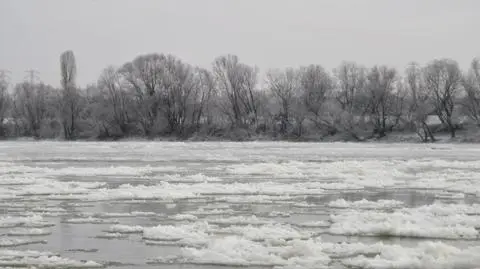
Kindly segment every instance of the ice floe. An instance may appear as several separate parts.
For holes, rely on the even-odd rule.
[[[75,218],[67,219],[63,221],[64,223],[75,224],[115,224],[119,223],[119,221],[115,219],[106,219],[90,217],[86,217],[88,218]]]
[[[242,236],[247,239],[256,241],[271,240],[284,240],[301,239],[305,239],[310,238],[312,232],[297,229],[290,225],[286,224],[274,223],[276,224],[271,224],[259,226],[231,226],[219,229],[218,232],[237,235]]]
[[[379,249],[379,254],[373,256],[366,256],[362,255],[341,261],[344,265],[359,268],[379,269],[394,268],[422,269],[426,268],[437,269],[466,268],[477,268],[480,263],[480,247],[471,247],[462,249],[439,242],[422,242],[416,247],[412,248],[408,248],[397,246],[386,246]]]
[[[180,221],[194,221],[198,219],[198,217],[194,215],[190,214],[175,214],[177,215],[169,216],[168,218],[173,220]]]
[[[148,240],[165,241],[172,241],[182,245],[191,245],[195,246],[204,244],[209,236],[210,225],[205,222],[197,222],[192,224],[174,225],[159,225],[155,227],[149,227],[143,229],[143,238]]]
[[[275,242],[259,242],[236,236],[228,236],[223,238],[212,238],[203,246],[199,248],[184,247],[179,255],[160,257],[153,261],[159,263],[179,263],[202,264],[230,266],[265,266],[285,269],[290,268],[331,268],[332,261],[355,268],[390,269],[396,268],[407,269],[419,269],[430,268],[439,269],[462,268],[477,268],[480,261],[480,247],[459,248],[440,242],[422,242],[415,246],[409,247],[379,243],[370,245],[361,243],[333,243],[323,242],[318,239],[298,240]]]
[[[343,199],[338,199],[340,200],[336,200],[329,203],[329,207],[339,208],[360,209],[385,209],[398,207],[403,206],[404,203],[399,201],[393,200],[387,200],[369,201],[365,199],[364,199],[357,201],[347,201]]]
[[[353,211],[349,211],[331,216],[332,224],[329,231],[334,234],[352,235],[385,236],[419,237],[430,238],[461,239],[477,239],[479,235],[478,227],[480,226],[480,215],[472,215],[479,212],[479,206],[458,205],[450,204],[435,204],[414,208],[410,208],[398,209],[393,212]]]
[[[13,247],[26,245],[35,244],[43,244],[47,242],[44,240],[23,239],[12,238],[0,238],[0,247]]]
[[[118,225],[113,225],[107,230],[111,233],[142,233],[144,229],[144,227],[136,225],[137,226],[132,226],[126,225],[116,224]]]
[[[35,228],[48,227],[52,226],[54,225],[44,220],[42,216],[37,214],[31,214],[27,216],[8,216],[0,217],[0,227],[3,228],[7,228],[19,226],[28,227],[37,227]]]
[[[0,256],[0,266],[5,267],[13,267],[18,268],[18,267],[41,268],[101,268],[105,267],[101,264],[93,261],[78,261],[58,256],[49,256],[43,255],[41,256],[34,256],[14,257],[13,260],[11,256]]]
[[[105,234],[97,235],[96,238],[110,239],[125,238],[127,235],[123,233],[103,233]]]
[[[215,177],[207,176],[203,174],[197,174],[184,176],[177,174],[173,175],[167,175],[163,178],[161,178],[161,180],[169,182],[190,182],[194,183],[203,182],[220,182],[223,180],[222,179]]]
[[[259,218],[254,215],[250,215],[252,216],[235,216],[223,218],[207,219],[208,222],[212,224],[231,225],[249,225],[247,224],[256,225],[267,224],[272,223],[272,220],[265,219]]]
[[[200,249],[194,248],[183,248],[181,255],[174,257],[165,257],[155,260],[158,262],[176,262],[198,264],[209,264],[229,266],[276,266],[280,268],[326,268],[331,261],[327,254],[321,253],[321,246],[312,244],[308,241],[295,240],[287,242],[285,246],[281,247],[263,244],[259,242],[255,242],[244,238],[233,236],[223,238],[210,240],[206,246]]]
[[[300,227],[311,228],[321,228],[328,227],[332,224],[328,221],[322,220],[318,221],[314,221],[304,222],[296,224],[296,225]]]
[[[33,229],[18,228],[16,229],[10,230],[7,234],[7,235],[12,236],[42,236],[49,235],[53,232],[51,230],[47,229],[31,228]]]
[[[293,177],[303,177],[304,175],[301,169],[304,163],[300,162],[287,162],[283,163],[263,163],[245,164],[233,165],[227,169],[230,173],[234,174],[245,175],[267,175],[281,177],[286,177],[284,176]]]

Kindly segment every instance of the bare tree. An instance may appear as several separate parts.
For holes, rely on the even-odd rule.
[[[462,81],[462,85],[467,95],[465,99],[464,97],[463,104],[464,110],[466,115],[478,125],[480,125],[480,58],[475,58],[472,62],[469,70],[467,74],[463,77]]]
[[[310,66],[300,68],[300,83],[303,93],[303,102],[308,113],[308,117],[318,128],[326,128],[330,134],[337,132],[332,116],[327,110],[325,105],[328,99],[333,96],[334,82],[330,74],[324,70],[320,65],[308,65]]]
[[[110,66],[103,70],[102,74],[98,82],[99,87],[103,95],[104,106],[108,111],[110,115],[108,121],[113,127],[119,131],[121,136],[127,135],[129,131],[129,126],[131,121],[131,117],[129,109],[131,107],[132,99],[130,94],[126,87],[122,76],[114,67]]]
[[[70,140],[74,139],[77,134],[77,120],[79,119],[81,110],[80,102],[81,96],[76,87],[76,63],[74,55],[72,51],[65,51],[60,57],[61,83],[62,87],[60,116],[63,127],[65,139]]]
[[[225,112],[228,116],[233,126],[239,127],[248,124],[255,124],[258,118],[257,111],[257,106],[255,89],[257,82],[257,77],[258,71],[256,68],[240,63],[237,56],[231,55],[218,57],[214,62],[214,72],[218,88],[219,86],[219,94],[223,94],[226,98],[227,103],[223,107]]]
[[[299,71],[289,68],[283,71],[277,70],[272,70],[267,73],[267,81],[268,87],[274,97],[280,105],[280,111],[279,115],[281,122],[281,127],[280,132],[284,134],[287,132],[287,127],[291,124],[290,120],[292,112],[292,107],[295,101],[295,98],[298,97],[300,90],[300,80]]]
[[[4,127],[4,123],[6,119],[7,113],[11,106],[11,99],[9,94],[8,93],[8,82],[6,78],[7,77],[0,73],[0,137],[4,137],[6,135],[6,131]]]
[[[366,112],[365,108],[366,104],[362,103],[359,97],[363,93],[366,83],[366,76],[367,72],[366,68],[353,62],[343,62],[334,71],[337,84],[335,96],[337,101],[340,106],[340,109],[337,114],[338,120],[338,128],[358,140],[361,140],[358,133],[360,128],[359,127],[360,119],[364,117]]]
[[[45,124],[47,119],[53,117],[52,107],[53,101],[53,89],[50,87],[41,83],[37,84],[33,84],[26,82],[15,85],[14,91],[14,103],[15,119],[18,124],[24,123],[24,135],[30,135],[36,138],[40,138],[41,136],[40,132],[43,124]]]
[[[381,137],[385,136],[387,132],[391,131],[393,127],[397,124],[400,118],[402,110],[403,98],[402,93],[394,86],[397,78],[397,73],[395,69],[384,66],[379,67],[375,66],[368,72],[364,95],[365,94],[368,102],[366,108],[374,127],[373,133]]]
[[[216,96],[215,87],[216,87],[213,74],[208,70],[200,68],[197,68],[195,74],[196,72],[196,87],[194,88],[193,99],[193,107],[191,119],[192,120],[191,125],[197,130],[199,129],[202,122],[202,118],[205,117],[205,122],[208,127],[212,124],[212,117],[211,112],[213,104],[212,103],[212,99]]]
[[[433,111],[431,93],[426,86],[424,81],[421,67],[415,63],[411,63],[405,72],[405,85],[409,93],[409,104],[407,116],[409,121],[411,122],[416,132],[423,142],[436,141],[433,132],[427,122],[429,114]]]
[[[338,82],[338,90],[336,98],[342,109],[352,114],[355,112],[355,103],[357,94],[364,88],[366,81],[366,72],[365,68],[360,66],[353,62],[343,62],[339,67],[334,70],[335,75]]]
[[[184,63],[173,56],[167,56],[164,65],[162,72],[162,77],[160,82],[161,86],[161,110],[167,120],[169,133],[175,133],[179,135],[183,135],[188,114],[189,103],[192,98],[194,91],[197,86],[195,78],[194,69],[189,65]]]
[[[136,115],[144,132],[147,137],[151,137],[154,133],[155,124],[157,123],[161,100],[161,82],[166,56],[161,54],[148,54],[146,55],[138,56],[131,62],[124,64],[120,71],[125,80],[127,81],[129,86],[135,93],[135,107]]]
[[[462,76],[461,72],[456,61],[448,59],[442,59],[440,60],[434,60],[425,67],[424,71],[425,83],[428,90],[431,91],[433,98],[433,103],[435,111],[440,120],[449,130],[452,138],[455,137],[457,126],[453,117],[457,97],[460,88]]]

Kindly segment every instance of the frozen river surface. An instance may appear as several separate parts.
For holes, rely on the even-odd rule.
[[[156,142],[89,143],[46,142],[2,142],[0,149],[0,268],[230,268],[237,266],[252,268],[326,268],[466,269],[480,267],[480,147],[475,145],[347,144],[278,143],[272,142],[242,143],[178,143]]]

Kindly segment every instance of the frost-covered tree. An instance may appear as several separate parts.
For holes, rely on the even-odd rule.
[[[82,96],[76,87],[76,82],[77,68],[74,53],[69,50],[61,54],[60,59],[61,80],[62,92],[61,92],[59,116],[63,127],[64,136],[66,140],[73,140],[78,134],[78,122],[82,108],[81,105],[81,100]]]
[[[366,68],[353,62],[343,62],[334,71],[336,82],[336,88],[335,97],[340,107],[336,114],[338,118],[338,128],[354,138],[359,139],[360,124],[360,120],[365,114],[365,105],[359,97],[363,91],[366,83],[366,76],[367,72]]]
[[[6,129],[4,126],[4,124],[6,120],[7,114],[11,108],[11,99],[9,94],[8,93],[8,82],[5,76],[0,76],[0,137],[4,137],[6,134]]]
[[[220,102],[224,113],[229,117],[232,126],[239,127],[246,125],[255,125],[258,119],[257,102],[255,88],[257,83],[258,69],[239,62],[238,56],[233,55],[228,55],[226,56],[222,56],[215,59],[213,68],[219,95],[225,102]]]
[[[457,128],[454,117],[454,111],[461,85],[462,75],[457,62],[450,59],[442,59],[438,60],[435,60],[429,63],[424,69],[424,73],[425,85],[432,95],[432,100],[435,111],[440,120],[449,130],[452,138],[455,137]]]
[[[464,110],[466,115],[478,125],[480,125],[480,58],[475,58],[472,62],[469,70],[467,74],[463,77],[462,81],[462,85],[465,90],[466,94],[466,98],[464,98],[463,103]]]
[[[103,70],[98,82],[99,93],[101,94],[98,100],[101,101],[102,107],[105,111],[105,115],[107,118],[105,124],[111,128],[110,132],[115,132],[122,136],[128,135],[130,130],[130,126],[132,122],[132,106],[133,100],[131,92],[126,86],[126,83],[122,75],[112,65]]]
[[[402,112],[403,98],[402,92],[396,87],[397,73],[395,69],[384,66],[376,66],[371,68],[366,77],[366,82],[364,90],[364,95],[367,101],[366,110],[373,125],[373,133],[381,137],[385,136],[398,122]]]
[[[406,117],[416,132],[423,142],[436,141],[433,132],[427,122],[429,114],[433,111],[432,102],[432,98],[430,90],[426,87],[421,67],[415,63],[411,63],[405,72],[404,84],[408,93],[409,100],[408,101],[408,109]]]
[[[313,64],[300,69],[300,86],[302,90],[303,97],[303,101],[307,114],[308,119],[312,121],[318,128],[325,129],[330,133],[335,133],[337,130],[333,120],[333,116],[329,111],[327,103],[333,96],[334,85],[334,81],[331,75],[321,66]]]
[[[280,132],[284,134],[287,132],[287,128],[291,123],[292,114],[294,111],[294,105],[300,94],[300,75],[299,71],[292,68],[288,68],[284,70],[270,70],[267,74],[267,82],[268,88],[273,96],[279,104],[280,110],[278,115],[281,121],[281,125]]]
[[[20,129],[20,134],[30,136],[37,138],[41,138],[41,130],[43,126],[47,126],[48,120],[53,118],[55,113],[54,108],[56,100],[54,90],[52,87],[41,83],[35,84],[25,82],[16,85],[14,89],[13,110],[13,115],[17,124]]]
[[[216,88],[214,76],[212,72],[206,69],[202,68],[197,68],[195,72],[195,80],[196,85],[192,94],[192,102],[193,108],[191,112],[191,125],[197,132],[199,129],[203,122],[208,126],[212,125],[213,117],[212,113],[214,108],[214,99],[216,96]]]
[[[161,95],[161,81],[166,59],[166,56],[162,54],[147,54],[136,57],[133,61],[124,64],[120,71],[128,86],[134,93],[135,107],[136,117],[144,133],[148,137],[154,136],[155,126],[157,122],[160,109]]]
[[[160,81],[161,103],[160,108],[167,121],[168,129],[168,133],[173,134],[183,135],[189,114],[193,107],[195,90],[199,86],[196,79],[193,67],[173,56],[167,56],[165,60]]]

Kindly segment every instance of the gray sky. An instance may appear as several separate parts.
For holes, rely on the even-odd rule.
[[[334,68],[343,60],[353,60],[365,65],[386,64],[403,70],[406,64],[413,60],[424,63],[434,58],[449,57],[458,61],[463,68],[467,68],[473,57],[480,56],[480,1],[475,0],[298,0],[85,0],[0,0],[0,69],[9,69],[12,82],[21,81],[25,75],[24,70],[32,68],[38,70],[42,81],[59,86],[59,56],[64,50],[71,49],[75,53],[78,71],[78,83],[82,86],[96,81],[102,69],[111,64],[118,66],[140,54],[153,52],[174,54],[192,64],[209,67],[216,56],[228,53],[236,54],[246,63],[255,64],[263,70],[273,67],[297,66],[313,63],[322,65],[328,69]]]

